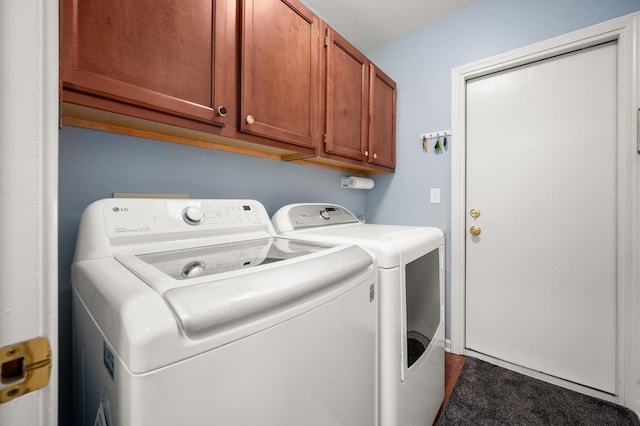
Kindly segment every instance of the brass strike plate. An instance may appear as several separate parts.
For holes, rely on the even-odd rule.
[[[46,337],[39,337],[30,340],[17,343],[0,348],[0,404],[8,402],[23,395],[42,388],[48,384],[51,370],[51,350]]]

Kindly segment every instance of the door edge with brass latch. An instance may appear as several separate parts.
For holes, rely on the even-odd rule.
[[[29,340],[13,344],[0,348],[0,404],[6,403],[26,394],[40,389],[48,385],[52,367],[50,346],[47,337],[38,337]]]

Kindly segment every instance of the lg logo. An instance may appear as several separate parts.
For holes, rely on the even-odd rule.
[[[113,209],[112,210],[117,213],[118,212],[127,212],[130,210],[126,207],[121,208],[119,207],[113,207]]]

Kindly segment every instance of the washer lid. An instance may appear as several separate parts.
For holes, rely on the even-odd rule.
[[[340,283],[347,279],[368,269],[373,263],[371,256],[361,248],[350,245],[339,246],[280,238],[266,238],[253,240],[173,251],[136,255],[116,256],[117,260],[162,295],[175,314],[187,334],[199,333],[280,308],[323,289]]]

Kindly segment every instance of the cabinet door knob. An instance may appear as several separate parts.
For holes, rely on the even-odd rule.
[[[368,157],[369,154],[368,151],[365,151],[363,154],[363,155]]]
[[[373,156],[374,159],[377,159],[377,154],[374,153]]]
[[[219,106],[217,109],[217,113],[222,117],[226,116],[228,111],[227,112],[227,108],[224,106]]]
[[[252,115],[248,115],[246,118],[246,122],[250,125],[254,124],[255,120],[253,116]]]

